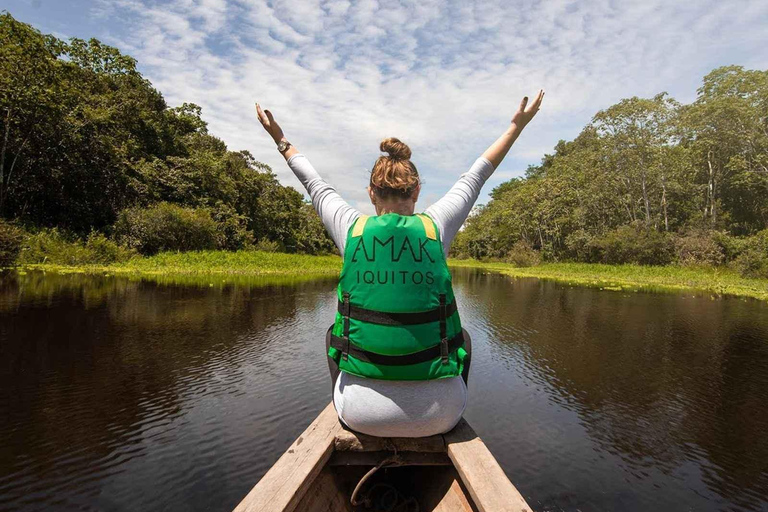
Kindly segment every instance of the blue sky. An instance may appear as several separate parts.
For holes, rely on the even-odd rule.
[[[536,163],[561,139],[572,139],[597,111],[633,94],[648,97],[664,90],[683,103],[693,100],[702,76],[719,65],[736,64],[755,69],[768,69],[768,2],[763,0],[737,1],[606,0],[537,2],[500,0],[450,2],[431,0],[398,3],[390,0],[270,0],[2,0],[0,7],[47,33],[65,37],[95,37],[137,58],[143,74],[163,93],[171,106],[191,101],[200,105],[212,133],[223,138],[232,150],[248,149],[260,160],[270,164],[283,183],[301,188],[254,117],[254,100],[271,109],[289,138],[351,203],[370,213],[365,191],[368,171],[377,157],[379,140],[394,135],[409,144],[424,182],[421,209],[440,197],[506,127],[521,97],[543,87],[547,92],[543,108],[486,186],[480,201],[499,183],[523,173],[528,164]]]

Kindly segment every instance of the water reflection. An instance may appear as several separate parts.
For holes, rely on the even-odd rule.
[[[765,506],[768,493],[768,346],[768,308],[764,302],[732,299],[713,300],[676,294],[620,293],[566,287],[532,279],[511,280],[497,276],[472,273],[461,277],[466,301],[480,305],[490,354],[509,368],[521,372],[530,385],[545,389],[549,400],[564,410],[576,412],[577,418],[562,419],[550,409],[528,426],[532,429],[553,427],[556,435],[566,439],[583,429],[591,446],[562,446],[554,441],[548,459],[577,471],[605,474],[600,486],[585,482],[585,489],[594,488],[594,499],[574,484],[575,498],[566,494],[545,504],[568,508],[572,502],[590,509],[609,509],[599,493],[629,494],[613,504],[622,509],[685,508],[695,504],[704,509],[718,508],[718,504],[755,510]],[[482,380],[483,395],[491,389],[492,396],[483,399],[483,406],[508,402],[509,387],[500,386],[492,363],[487,366],[494,378]],[[611,488],[617,463],[626,481],[615,486],[648,486],[648,494]],[[568,479],[562,468],[553,467],[551,479]],[[595,450],[619,461],[591,457],[588,452]],[[510,461],[510,473],[527,470]],[[516,443],[507,439],[502,442],[509,449]],[[664,500],[653,498],[663,488]],[[508,427],[516,432],[514,419]]]
[[[82,509],[91,510],[230,510],[330,398],[321,338],[335,307],[333,280],[286,282],[200,278],[174,283],[92,276],[31,273],[0,278],[0,510]],[[761,510],[768,508],[768,350],[768,302],[671,294],[609,292],[459,269],[454,276],[463,321],[473,333],[474,351],[467,415],[515,483],[537,510]]]
[[[223,502],[220,489],[241,472],[252,482],[262,465],[258,452],[246,457],[244,450],[264,449],[268,459],[274,447],[285,441],[281,430],[298,415],[307,416],[326,399],[310,388],[299,400],[291,400],[305,382],[285,379],[286,372],[299,373],[307,360],[320,367],[322,351],[303,322],[319,316],[330,318],[318,296],[326,296],[334,285],[328,281],[315,281],[297,286],[261,286],[181,287],[94,276],[33,274],[26,276],[6,276],[1,289],[0,360],[0,415],[4,418],[0,434],[0,507],[43,509],[49,507],[104,509],[109,507],[151,510],[183,490],[182,502],[196,509],[219,509],[235,503],[243,483]],[[307,379],[320,381],[318,368]],[[215,486],[214,502],[206,495]],[[243,410],[231,407],[241,403],[248,405]],[[228,458],[240,449],[242,456]]]

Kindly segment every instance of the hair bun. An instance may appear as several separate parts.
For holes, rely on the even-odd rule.
[[[380,150],[388,154],[388,157],[395,160],[409,160],[411,156],[411,151],[408,146],[397,138],[392,137],[383,140],[380,145]]]

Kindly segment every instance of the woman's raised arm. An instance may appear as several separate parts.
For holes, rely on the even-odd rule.
[[[424,211],[436,222],[440,231],[444,249],[447,254],[452,241],[469,214],[477,199],[484,184],[505,157],[514,142],[539,109],[545,92],[541,89],[532,104],[528,106],[528,97],[524,98],[513,117],[509,128],[477,159],[468,172],[464,173],[449,191],[442,198]]]
[[[361,213],[351,206],[338,194],[334,188],[323,179],[304,155],[300,154],[294,146],[290,145],[287,149],[281,152],[287,161],[288,165],[305,188],[312,202],[313,206],[320,217],[327,231],[343,256],[346,238],[349,227]],[[282,130],[269,110],[263,111],[260,106],[256,104],[258,118],[263,127],[278,145],[282,141],[287,142]]]
[[[275,143],[279,145],[282,142],[288,142],[281,128],[274,118],[272,114],[269,110],[262,110],[261,106],[256,102],[257,116],[264,129],[271,136]],[[281,152],[286,160],[299,153],[297,149],[291,143],[286,150]]]

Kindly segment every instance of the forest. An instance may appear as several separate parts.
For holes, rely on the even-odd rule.
[[[326,255],[336,250],[316,214],[298,191],[280,184],[270,168],[246,151],[232,151],[208,130],[199,106],[189,103],[170,108],[159,91],[138,72],[136,60],[96,40],[62,39],[47,35],[3,12],[0,23],[0,266],[44,262],[67,264],[109,263],[165,251],[253,249]],[[747,277],[768,277],[768,72],[727,65],[707,74],[692,104],[681,104],[663,92],[651,98],[627,98],[598,113],[573,141],[561,141],[523,176],[496,186],[487,205],[478,207],[452,245],[453,257],[509,262],[520,267],[563,261],[618,264],[731,266]]]
[[[529,167],[523,177],[512,179],[494,188],[489,203],[477,209],[453,244],[454,256],[508,261],[519,266],[536,265],[539,261],[663,265],[675,263],[686,265],[733,265],[743,276],[768,278],[768,71],[747,70],[737,66],[720,67],[706,75],[693,103],[684,105],[662,92],[651,98],[627,98],[598,113],[573,141],[559,141],[552,154],[545,155],[539,165]]]
[[[3,12],[0,21],[0,220],[0,264],[9,264],[18,258],[21,262],[106,263],[138,253],[146,255],[161,251],[253,248],[314,254],[331,252],[334,248],[315,212],[298,191],[280,184],[269,167],[257,161],[248,151],[230,151],[222,140],[209,133],[200,108],[192,103],[170,108],[159,91],[137,71],[136,60],[94,39],[64,41],[41,32]]]

